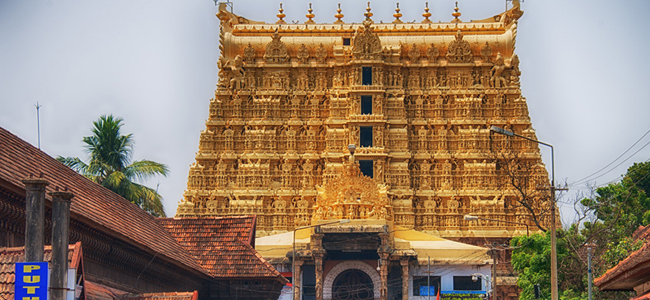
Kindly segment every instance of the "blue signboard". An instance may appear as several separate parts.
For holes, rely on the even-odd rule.
[[[420,286],[420,296],[430,296],[428,295],[436,296],[435,286]]]
[[[15,294],[14,299],[19,300],[47,300],[48,282],[48,262],[24,262],[24,263],[15,263]]]

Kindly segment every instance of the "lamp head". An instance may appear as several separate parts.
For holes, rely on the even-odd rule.
[[[356,149],[356,145],[354,144],[349,144],[348,147],[348,149],[350,153],[350,155],[354,155]]]
[[[469,221],[474,221],[479,219],[479,217],[478,216],[470,215],[464,215],[464,220]]]

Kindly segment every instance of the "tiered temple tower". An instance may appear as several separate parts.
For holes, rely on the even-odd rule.
[[[518,18],[523,14],[515,0],[515,7],[502,14],[481,21],[461,22],[457,8],[450,23],[431,23],[427,7],[421,23],[402,23],[397,12],[393,23],[376,24],[368,7],[363,24],[345,23],[340,10],[332,24],[314,24],[311,9],[304,24],[285,24],[282,9],[275,24],[253,22],[221,8],[217,16],[221,20],[219,78],[205,130],[201,132],[199,150],[190,170],[187,189],[176,216],[197,216],[257,214],[257,236],[287,232],[323,219],[385,219],[396,225],[446,238],[466,241],[476,238],[506,238],[526,232],[526,224],[536,230],[535,221],[547,227],[548,191],[539,187],[548,185],[548,177],[537,144],[490,133],[490,126],[495,125],[535,139],[525,98],[521,95],[519,61],[514,52]],[[349,144],[357,146],[354,155],[362,173],[384,187],[388,210],[383,213],[372,211],[373,207],[339,212],[317,207],[317,197],[326,191],[329,182],[341,175],[350,156]],[[518,180],[509,169],[513,161],[528,166],[522,192],[509,183]],[[465,214],[474,214],[491,220],[465,221]],[[343,197],[359,199],[366,197],[358,191]]]

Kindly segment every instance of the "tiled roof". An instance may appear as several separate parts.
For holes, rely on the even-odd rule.
[[[627,289],[631,290],[639,282],[646,282],[649,280],[646,273],[650,273],[650,242],[646,242],[642,247],[642,248],[632,253],[626,258],[614,267],[610,269],[604,274],[594,280],[594,284],[602,290],[616,290]],[[641,279],[634,275],[639,273],[644,274]]]
[[[121,296],[127,294],[127,292],[123,291],[113,288],[109,287],[93,282],[89,281],[85,281],[84,287],[86,296],[86,300],[112,300],[117,299]]]
[[[284,283],[286,279],[257,252],[251,245],[254,241],[255,216],[233,216],[231,217],[206,217],[202,218],[158,219],[161,223],[181,245],[191,253],[202,266],[217,278],[276,278]]]
[[[193,292],[179,292],[157,293],[151,293],[135,295],[126,295],[119,297],[119,299],[126,300],[162,300],[166,299],[179,300],[198,300],[198,291]]]
[[[52,192],[57,188],[67,187],[70,192],[74,193],[71,206],[71,217],[82,216],[86,224],[142,248],[156,253],[167,258],[178,265],[184,265],[207,275],[207,273],[161,226],[154,217],[115,193],[89,180],[28,143],[0,127],[0,185],[5,181],[9,184],[8,188],[24,195],[24,185],[21,181],[32,174],[36,177],[43,173],[43,178],[51,183],[47,188],[46,193]]]
[[[10,300],[14,300],[15,270],[15,263],[20,262],[24,262],[25,254],[25,247],[13,247],[11,248],[0,248],[0,299]],[[81,262],[81,243],[79,242],[73,245],[69,245],[68,260],[68,266],[72,268],[77,268]],[[51,246],[45,246],[44,251],[44,262],[50,262],[52,257]]]

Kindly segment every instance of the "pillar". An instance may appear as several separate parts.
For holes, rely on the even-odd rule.
[[[400,260],[400,264],[402,268],[402,299],[404,300],[408,300],[409,298],[409,292],[408,294],[409,288],[409,258],[407,257],[401,257]]]
[[[323,271],[323,262],[326,252],[322,246],[322,241],[324,234],[320,233],[314,233],[311,237],[311,243],[310,247],[314,250],[312,251],[313,255],[315,264],[315,286],[316,300],[323,300],[323,280],[324,276]],[[318,226],[316,229],[318,230]]]
[[[380,290],[380,300],[387,300],[387,295],[388,287],[387,289],[388,274],[389,270],[388,269],[389,264],[390,248],[388,242],[389,234],[385,232],[378,234],[381,240],[381,244],[378,250],[378,253],[380,258],[379,262],[381,283]]]
[[[294,294],[295,292],[293,299],[295,300],[299,300],[301,299],[300,294],[301,296],[301,278],[302,268],[301,268],[304,262],[305,261],[296,259],[295,264],[295,268],[292,280],[292,283],[294,287]]]
[[[73,194],[69,192],[57,192],[49,193],[52,198],[52,251],[50,292],[51,300],[66,300],[67,284],[68,254],[69,234],[70,205]]]
[[[49,182],[41,178],[27,178],[21,181],[25,184],[26,194],[26,220],[25,243],[25,262],[42,262],[44,258],[44,211],[45,189]]]

